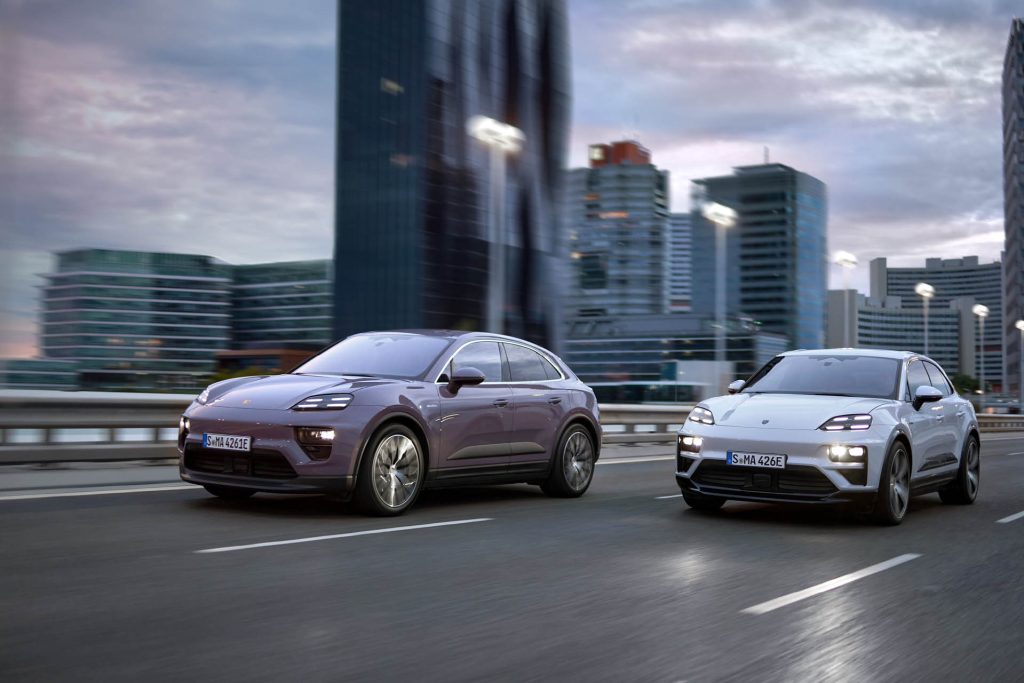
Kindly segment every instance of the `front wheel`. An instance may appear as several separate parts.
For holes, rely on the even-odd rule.
[[[364,513],[377,516],[395,516],[403,513],[411,506],[419,494],[425,469],[423,452],[418,438],[409,428],[399,424],[391,424],[380,429],[371,439],[360,466],[354,497],[357,507]]]
[[[897,440],[890,448],[883,465],[873,516],[876,522],[883,525],[897,525],[901,523],[908,509],[910,494],[910,457],[905,445]]]
[[[978,493],[980,482],[980,446],[976,436],[970,435],[965,444],[960,460],[957,477],[948,487],[938,492],[943,503],[965,505],[974,503]]]
[[[209,493],[217,497],[225,500],[238,501],[247,499],[254,495],[255,491],[247,489],[218,485],[207,484],[203,486]]]
[[[578,424],[571,426],[563,433],[558,446],[550,475],[540,486],[548,496],[569,498],[582,496],[592,481],[596,459],[593,440],[588,431],[582,426]]]

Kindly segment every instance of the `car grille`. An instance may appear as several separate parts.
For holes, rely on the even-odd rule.
[[[838,490],[825,475],[815,468],[806,466],[789,466],[782,470],[730,466],[723,461],[715,460],[703,460],[691,480],[704,487],[755,493],[777,494],[781,497],[798,497],[819,498],[833,493]]]
[[[187,469],[202,472],[270,479],[289,479],[297,476],[289,461],[279,452],[266,449],[255,449],[248,453],[241,453],[204,448],[193,445],[186,446],[184,462]]]

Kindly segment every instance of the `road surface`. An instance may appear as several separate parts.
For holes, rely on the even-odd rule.
[[[730,502],[719,514],[700,514],[683,506],[664,447],[608,449],[588,494],[580,500],[546,499],[536,487],[516,486],[427,493],[408,515],[390,520],[361,517],[323,497],[262,496],[234,505],[175,481],[169,467],[41,469],[3,468],[0,472],[0,680],[474,681],[479,680],[655,681],[934,680],[1024,680],[1024,439],[1001,436],[984,439],[981,498],[971,507],[943,506],[935,494],[915,499],[903,525],[888,529],[825,510]]]

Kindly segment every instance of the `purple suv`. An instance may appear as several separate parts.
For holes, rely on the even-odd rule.
[[[257,491],[284,493],[329,493],[352,499],[367,513],[392,516],[408,509],[423,488],[524,482],[537,484],[551,496],[578,497],[590,486],[602,438],[597,403],[591,389],[577,379],[562,361],[543,348],[518,339],[490,334],[446,331],[398,331],[356,334],[328,348],[289,374],[231,379],[210,385],[185,412],[179,423],[180,474],[184,481],[203,485],[212,495],[233,499],[247,498]]]

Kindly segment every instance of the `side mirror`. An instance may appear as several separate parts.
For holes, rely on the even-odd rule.
[[[915,409],[919,410],[926,403],[939,401],[943,396],[939,390],[929,385],[922,385],[916,389],[913,404]]]
[[[485,375],[479,370],[473,367],[463,367],[454,371],[448,383],[448,389],[452,394],[456,394],[464,386],[478,385],[486,380]]]
[[[742,390],[745,385],[746,384],[744,380],[735,380],[728,385],[728,393],[733,394],[737,393]]]

